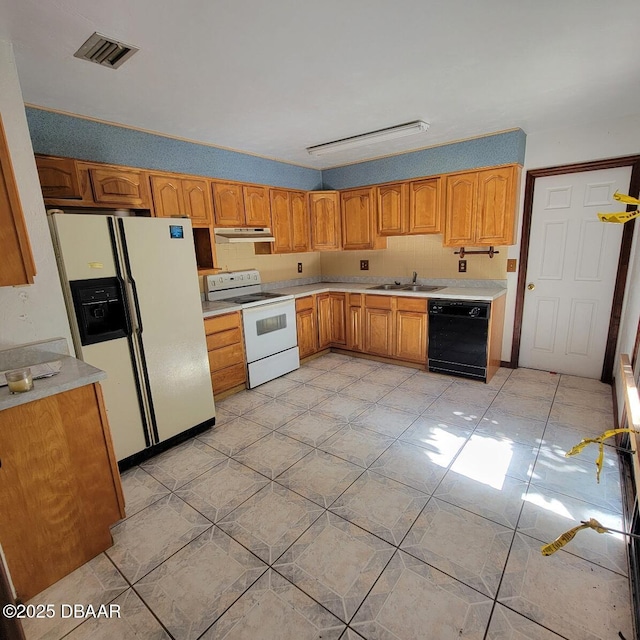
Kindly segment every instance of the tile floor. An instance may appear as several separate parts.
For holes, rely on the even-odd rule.
[[[500,371],[488,385],[330,353],[277,380],[218,402],[217,427],[123,474],[128,517],[112,528],[115,546],[35,598],[33,603],[113,603],[121,606],[121,619],[80,620],[71,618],[32,621],[25,626],[28,639],[67,639],[286,640],[337,639],[352,640],[467,639],[505,640],[570,638],[576,640],[633,638],[624,539],[586,530],[555,555],[542,557],[540,547],[583,519],[593,517],[613,528],[622,528],[620,486],[616,456],[608,450],[600,484],[596,484],[593,447],[568,460],[563,454],[583,437],[596,435],[613,424],[610,388],[596,381],[524,369]]]

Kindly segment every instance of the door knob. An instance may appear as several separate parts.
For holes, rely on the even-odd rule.
[[[534,283],[530,283],[527,285],[527,289],[529,290],[533,290],[535,289],[535,285]]]

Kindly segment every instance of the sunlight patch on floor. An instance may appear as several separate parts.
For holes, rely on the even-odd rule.
[[[470,439],[450,469],[455,472],[499,490],[503,487],[505,477],[509,468],[513,454],[512,443],[508,440],[494,438],[475,434]]]

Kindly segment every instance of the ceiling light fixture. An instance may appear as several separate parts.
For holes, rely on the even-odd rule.
[[[358,148],[381,142],[384,142],[422,133],[428,130],[429,124],[423,121],[412,122],[379,130],[355,136],[331,142],[308,147],[307,150],[310,155],[319,156],[350,149]]]

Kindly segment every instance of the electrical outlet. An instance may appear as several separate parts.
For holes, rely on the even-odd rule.
[[[297,265],[297,269],[298,273],[302,273],[303,271],[303,266],[301,262],[300,261]]]
[[[466,273],[467,271],[467,260],[462,258],[459,262],[458,267],[458,271],[461,273]]]
[[[369,261],[367,260],[360,260],[360,270],[369,270]]]
[[[507,272],[511,273],[516,272],[517,268],[517,260],[515,259],[508,259],[507,262]]]

